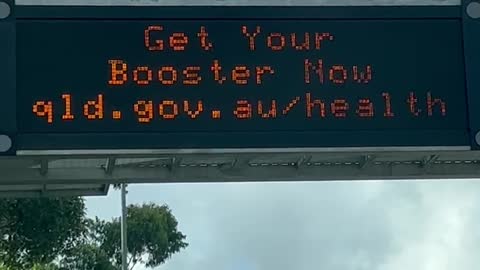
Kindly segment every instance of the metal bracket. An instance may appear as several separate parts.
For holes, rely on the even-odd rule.
[[[422,167],[427,168],[433,164],[437,159],[438,161],[439,155],[430,155],[432,156],[428,156],[424,158],[421,164]]]
[[[362,158],[364,159],[360,162],[360,168],[363,169],[372,164],[376,158],[376,156],[372,155],[366,155]]]
[[[175,168],[178,167],[181,162],[182,159],[181,158],[173,157],[170,159],[170,163],[165,167],[171,172],[174,172]]]
[[[40,167],[39,171],[41,176],[46,176],[48,173],[49,166],[48,161],[47,159],[42,159],[40,162]]]
[[[298,161],[294,163],[294,166],[297,170],[301,168],[301,166],[309,162],[310,162],[310,161],[312,157],[310,156],[304,156],[302,157],[301,157]]]
[[[111,175],[112,174],[115,167],[116,159],[117,158],[108,158],[106,164],[104,168],[107,175]]]

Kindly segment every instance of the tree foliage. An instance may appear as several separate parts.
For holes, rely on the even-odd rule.
[[[76,197],[74,198],[51,198],[29,199],[8,199],[0,200],[0,261],[11,270],[21,269],[21,270],[33,268],[37,262],[42,265],[50,263],[60,254],[73,247],[76,239],[85,232],[85,223],[86,217],[84,199]]]
[[[152,268],[162,264],[174,254],[187,247],[189,245],[183,240],[187,237],[177,230],[178,223],[168,206],[164,205],[161,206],[153,204],[144,204],[142,205],[129,205],[127,213],[127,233],[128,231],[127,243],[129,254],[129,265],[132,268],[139,263]],[[101,249],[106,251],[109,256],[113,258],[115,265],[121,265],[121,220],[118,218],[108,222],[104,222],[99,225],[103,238],[101,240]]]
[[[103,250],[102,251],[98,245],[92,244],[83,243],[76,246],[66,254],[60,263],[60,270],[118,270],[112,264],[109,258]]]
[[[37,264],[32,267],[32,270],[59,270],[58,266],[52,263],[48,263],[50,264]]]
[[[142,264],[148,267],[155,267],[161,265],[174,254],[189,245],[183,240],[187,237],[177,230],[178,223],[171,211],[166,205],[160,206],[153,204],[144,204],[142,205],[129,205],[127,211],[127,233],[128,231],[127,244],[129,253],[128,264],[130,269],[133,269],[135,265]],[[95,270],[99,269],[103,270],[118,269],[121,264],[121,222],[118,217],[110,221],[101,221],[98,218],[89,222],[89,233],[75,249],[63,259],[61,264],[65,269],[74,270]]]
[[[110,221],[103,221],[97,218],[91,219],[86,218],[84,200],[80,198],[56,198],[54,199],[28,199],[0,200],[0,265],[0,270],[117,270],[121,264],[121,225],[120,218],[115,218]],[[127,210],[128,250],[128,262],[130,269],[139,264],[152,268],[161,265],[174,254],[189,246],[185,241],[186,236],[177,229],[178,223],[168,206],[150,203],[141,205],[130,205]]]
[[[56,264],[51,263],[49,264],[37,264],[33,265],[33,267],[27,270],[60,270]],[[8,266],[0,265],[0,270],[11,270],[11,268],[6,267]]]

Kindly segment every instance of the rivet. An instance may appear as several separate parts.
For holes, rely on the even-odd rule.
[[[471,2],[471,3],[467,5],[467,7],[466,11],[468,16],[473,19],[479,19],[480,17],[480,2]]]

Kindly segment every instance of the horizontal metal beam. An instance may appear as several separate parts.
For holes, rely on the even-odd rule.
[[[109,193],[101,190],[83,190],[79,189],[79,190],[52,191],[0,191],[0,198],[35,198],[58,197],[72,197],[83,196],[87,197],[96,196],[105,196]]]
[[[188,183],[211,182],[253,182],[290,181],[320,181],[398,179],[435,179],[480,178],[480,151],[418,151],[326,152],[254,152],[247,151],[243,153],[199,153],[181,152],[176,154],[156,153],[114,155],[114,163],[111,153],[107,155],[79,156],[38,156],[24,156],[13,159],[0,159],[0,185],[14,184],[18,185],[35,184],[86,184],[145,183]],[[41,169],[47,165],[49,170]]]
[[[247,153],[264,154],[308,153],[354,153],[377,152],[416,152],[439,151],[467,151],[472,148],[469,146],[435,146],[431,147],[348,147],[336,148],[332,147],[316,148],[238,148],[216,149],[107,149],[85,150],[23,150],[17,151],[17,156],[92,156],[103,155],[122,156],[143,155],[148,156],[152,155],[199,154],[243,154]]]
[[[143,20],[154,19],[214,19],[288,19],[312,19],[316,18],[323,19],[461,19],[462,13],[460,5],[426,6],[411,5],[407,6],[301,6],[272,6],[271,4],[250,6],[243,5],[235,6],[216,5],[212,6],[188,6],[179,4],[164,6],[86,6],[81,4],[76,6],[15,6],[15,17],[20,20],[27,19],[57,19],[61,20],[82,19],[139,19]]]
[[[182,183],[245,182],[322,181],[357,180],[397,180],[446,179],[480,178],[480,164],[450,164],[452,165],[431,166],[427,169],[418,166],[406,165],[392,165],[372,166],[362,169],[357,167],[347,166],[317,167],[304,167],[300,169],[285,167],[265,167],[261,166],[255,167],[227,170],[209,167],[187,167],[171,171],[165,168],[119,168],[113,173],[114,177],[108,177],[99,170],[91,169],[83,170],[82,175],[75,176],[71,175],[79,172],[68,169],[57,169],[49,173],[49,177],[39,177],[34,173],[25,173],[17,178],[2,179],[0,184],[20,184],[43,183],[55,184],[102,183],[109,184],[126,183]]]
[[[167,6],[176,5],[189,6],[228,5],[239,5],[243,6],[248,5],[261,5],[284,6],[296,6],[300,5],[305,6],[351,6],[355,5],[366,6],[384,6],[425,5],[460,5],[460,0],[194,0],[196,1],[188,0],[120,0],[17,0],[16,5],[75,5],[130,6],[136,6],[140,5],[151,6]]]

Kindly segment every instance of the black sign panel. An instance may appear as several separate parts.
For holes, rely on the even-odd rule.
[[[21,144],[28,148],[41,148],[33,141],[39,138],[49,148],[148,148],[273,147],[414,146],[462,145],[469,144],[466,88],[462,36],[462,21],[454,18],[365,19],[303,18],[246,18],[160,19],[23,19],[16,22],[17,56],[17,118]]]

